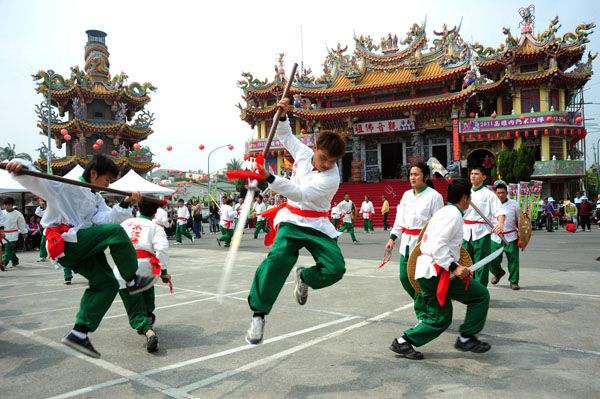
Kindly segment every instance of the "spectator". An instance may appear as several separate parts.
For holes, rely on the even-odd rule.
[[[386,198],[385,196],[382,196],[383,203],[381,208],[383,223],[384,227],[384,231],[387,231],[390,227],[387,221],[388,216],[389,212],[389,203]]]
[[[546,211],[546,226],[547,232],[554,232],[553,223],[554,213],[554,209],[553,205],[554,201],[553,197],[549,197],[547,200]]]
[[[565,218],[568,224],[569,223],[573,223],[575,226],[575,230],[576,230],[578,226],[577,219],[578,214],[576,205],[568,200],[563,203],[565,211]]]
[[[581,203],[579,211],[579,218],[581,226],[584,232],[587,225],[588,231],[591,231],[590,221],[592,210],[592,204],[588,200],[587,196],[581,196]]]
[[[600,194],[598,194],[597,198],[595,213],[596,211],[596,222],[599,226],[598,225],[598,229],[600,229]]]
[[[576,192],[575,197],[573,201],[577,208],[578,212],[578,224],[581,225],[581,202],[582,204],[581,194],[580,192]]]
[[[194,199],[192,202],[192,210],[193,226],[193,230],[196,237],[197,238],[201,238],[202,215],[202,205],[198,200]]]
[[[462,155],[461,159],[460,160],[460,177],[468,178],[468,161],[465,155]]]
[[[219,209],[215,201],[211,201],[209,208],[209,220],[210,224],[209,228],[210,234],[218,234],[219,232],[219,222],[220,218],[219,213]]]
[[[36,220],[36,216],[32,214],[32,215],[28,216],[26,226],[28,233],[26,238],[31,244],[32,248],[39,250],[42,234],[41,226],[39,224]]]

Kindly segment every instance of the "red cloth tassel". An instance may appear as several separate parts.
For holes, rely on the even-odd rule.
[[[231,171],[227,171],[226,173],[228,180],[236,180],[242,178],[247,178],[253,180],[259,180],[259,181],[263,180],[263,175],[255,172],[240,170],[235,170]]]
[[[64,253],[65,245],[64,240],[62,234],[70,230],[71,226],[62,225],[52,228],[46,228],[45,233],[48,255],[48,259],[56,260],[60,255]]]

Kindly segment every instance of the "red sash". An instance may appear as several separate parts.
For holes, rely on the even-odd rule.
[[[364,212],[363,215],[363,219],[371,220],[371,214],[370,212],[366,213],[368,212]],[[365,214],[367,214],[367,217],[365,217]]]
[[[48,227],[45,229],[45,233],[48,256],[49,259],[56,260],[60,255],[64,253],[65,245],[64,240],[62,234],[70,230],[71,226],[64,225],[60,225],[52,228]]]
[[[503,232],[499,234],[505,235],[515,232],[517,232],[517,230],[513,230],[505,232]]]
[[[438,274],[439,278],[436,295],[438,301],[442,307],[445,305],[445,301],[449,286],[450,280],[450,271],[443,268],[437,264],[433,264]],[[470,276],[463,280],[466,286],[465,290],[467,292],[470,280]]]
[[[138,249],[136,249],[137,257],[139,259],[150,259],[150,262],[153,268],[152,273],[154,275],[160,275],[161,271],[161,267],[159,263],[159,259],[152,253],[146,250]]]
[[[11,233],[18,232],[18,230],[14,230],[6,231],[5,229],[4,233]]]
[[[231,220],[222,219],[222,222],[224,222],[225,226],[226,229],[230,229],[231,225],[231,224],[235,221]]]
[[[270,219],[274,219],[277,213],[284,208],[286,208],[292,213],[303,217],[314,218],[318,218],[323,217],[328,218],[329,214],[328,212],[322,212],[311,210],[303,210],[290,205],[286,201],[278,206],[267,211],[263,212],[262,216]],[[270,232],[266,234],[264,242],[265,246],[271,246],[276,238],[277,228],[271,228]]]
[[[418,236],[421,233],[422,229],[410,229],[402,228],[402,232],[405,234],[414,236]]]
[[[486,222],[482,221],[476,221],[466,220],[465,218],[464,223],[468,225],[481,224],[486,224]]]

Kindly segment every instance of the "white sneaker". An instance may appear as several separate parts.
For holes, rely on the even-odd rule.
[[[175,242],[174,245],[181,245],[183,244],[179,242]]]
[[[263,333],[265,322],[264,318],[260,317],[252,317],[251,324],[245,339],[248,344],[257,345],[263,342]]]
[[[192,236],[191,241],[193,245],[195,241],[195,240],[193,236]]]
[[[302,280],[301,273],[306,268],[302,267],[296,267],[296,286],[294,292],[297,301],[299,305],[303,305],[307,302],[308,290],[308,285]]]
[[[46,260],[46,259],[41,257],[36,261],[39,262],[45,262]]]

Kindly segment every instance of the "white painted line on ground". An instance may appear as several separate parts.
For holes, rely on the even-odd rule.
[[[520,291],[522,293],[526,293],[531,292],[540,293],[553,294],[571,296],[579,296],[596,298],[600,298],[600,295],[590,294],[578,293],[560,292],[556,291],[538,290],[532,290],[525,288],[527,287],[522,287]],[[499,287],[488,287],[488,289],[505,289],[507,288]]]
[[[24,330],[0,321],[0,327],[11,331],[43,345],[61,352],[69,356],[74,357],[92,364],[96,366],[123,377],[124,382],[129,380],[134,381],[146,386],[154,389],[164,394],[177,399],[194,398],[185,392],[167,385],[114,364],[101,359],[95,359],[78,352],[64,345],[38,335],[30,331]],[[52,397],[55,399],[71,397],[72,395],[63,394]]]
[[[376,316],[325,335],[272,355],[247,364],[232,370],[229,370],[199,381],[179,388],[181,391],[190,392],[230,377],[239,373],[285,357],[297,352],[348,332],[365,326],[389,316],[395,312],[405,310],[413,307],[414,303],[410,303],[403,306]]]
[[[15,295],[10,296],[0,297],[0,300],[5,299],[15,298],[22,297],[30,296],[39,295],[56,292],[69,291],[84,289],[88,287],[68,287],[70,288],[65,288],[58,290],[54,290],[38,292],[25,294]]]

